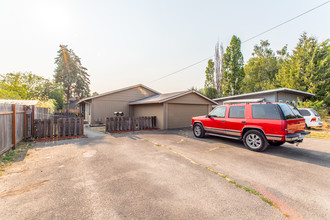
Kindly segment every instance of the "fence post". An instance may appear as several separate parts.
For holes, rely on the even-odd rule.
[[[12,104],[12,142],[13,146],[12,149],[16,149],[16,104]]]
[[[27,107],[28,106],[24,105],[24,109],[23,122],[23,137],[25,140],[26,136],[26,113]]]
[[[31,121],[31,125],[32,129],[31,130],[32,136],[34,139],[35,135],[34,126],[35,110],[35,106],[32,106]]]
[[[83,118],[81,118],[82,126],[82,135],[84,135],[84,122]]]

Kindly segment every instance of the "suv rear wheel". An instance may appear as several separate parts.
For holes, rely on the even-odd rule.
[[[193,128],[193,132],[195,136],[195,137],[202,138],[205,136],[205,131],[203,127],[200,123],[195,123],[197,124],[194,124]]]
[[[268,147],[268,143],[263,133],[257,130],[250,130],[246,132],[243,138],[244,145],[249,149],[253,151],[259,151],[259,152],[263,151]]]

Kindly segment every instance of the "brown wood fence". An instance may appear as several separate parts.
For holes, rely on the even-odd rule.
[[[84,132],[83,127],[83,120],[80,118],[62,119],[58,119],[52,122],[49,119],[51,115],[49,114],[48,109],[42,108],[36,108],[35,106],[31,106],[11,104],[6,104],[0,103],[0,155],[11,149],[15,149],[17,143],[24,139],[44,137],[63,137],[79,135],[83,135]],[[42,125],[47,129],[42,129],[38,124],[42,121]],[[53,123],[54,125],[51,129],[47,123]],[[37,130],[35,127],[35,118],[37,118],[37,126]],[[38,119],[43,119],[47,122],[40,120]]]
[[[27,116],[27,106],[11,104],[0,104],[0,155],[5,152],[12,148],[15,149],[17,143],[27,137],[27,129],[28,125],[26,120]],[[31,125],[31,119],[30,121],[30,127]]]
[[[145,117],[136,117],[138,118],[132,117],[110,117],[106,118],[106,131],[108,132],[129,131],[140,130],[151,129],[155,129],[156,127],[156,116],[149,116]]]
[[[46,139],[51,138],[49,139],[60,137],[67,137],[83,135],[84,133],[84,127],[83,120],[80,116],[75,118],[66,118],[48,119],[40,120],[38,119],[34,120],[34,125],[33,127],[34,133],[33,137],[37,139],[42,139],[40,138]]]

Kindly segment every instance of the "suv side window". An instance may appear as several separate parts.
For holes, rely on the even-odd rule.
[[[229,112],[229,118],[245,118],[245,106],[231,106]]]
[[[219,107],[215,108],[212,112],[211,111],[209,115],[213,117],[215,117],[224,118],[225,116],[226,110],[226,106],[222,106],[224,107]]]
[[[279,110],[276,105],[272,104],[256,104],[252,105],[252,117],[255,119],[281,119],[281,117],[279,111]]]

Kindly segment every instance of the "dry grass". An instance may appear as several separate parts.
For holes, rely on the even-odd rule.
[[[308,130],[309,131],[312,133],[306,137],[309,138],[314,138],[321,139],[330,140],[330,116],[326,116],[322,121],[323,122],[323,126],[321,127],[314,127]]]

